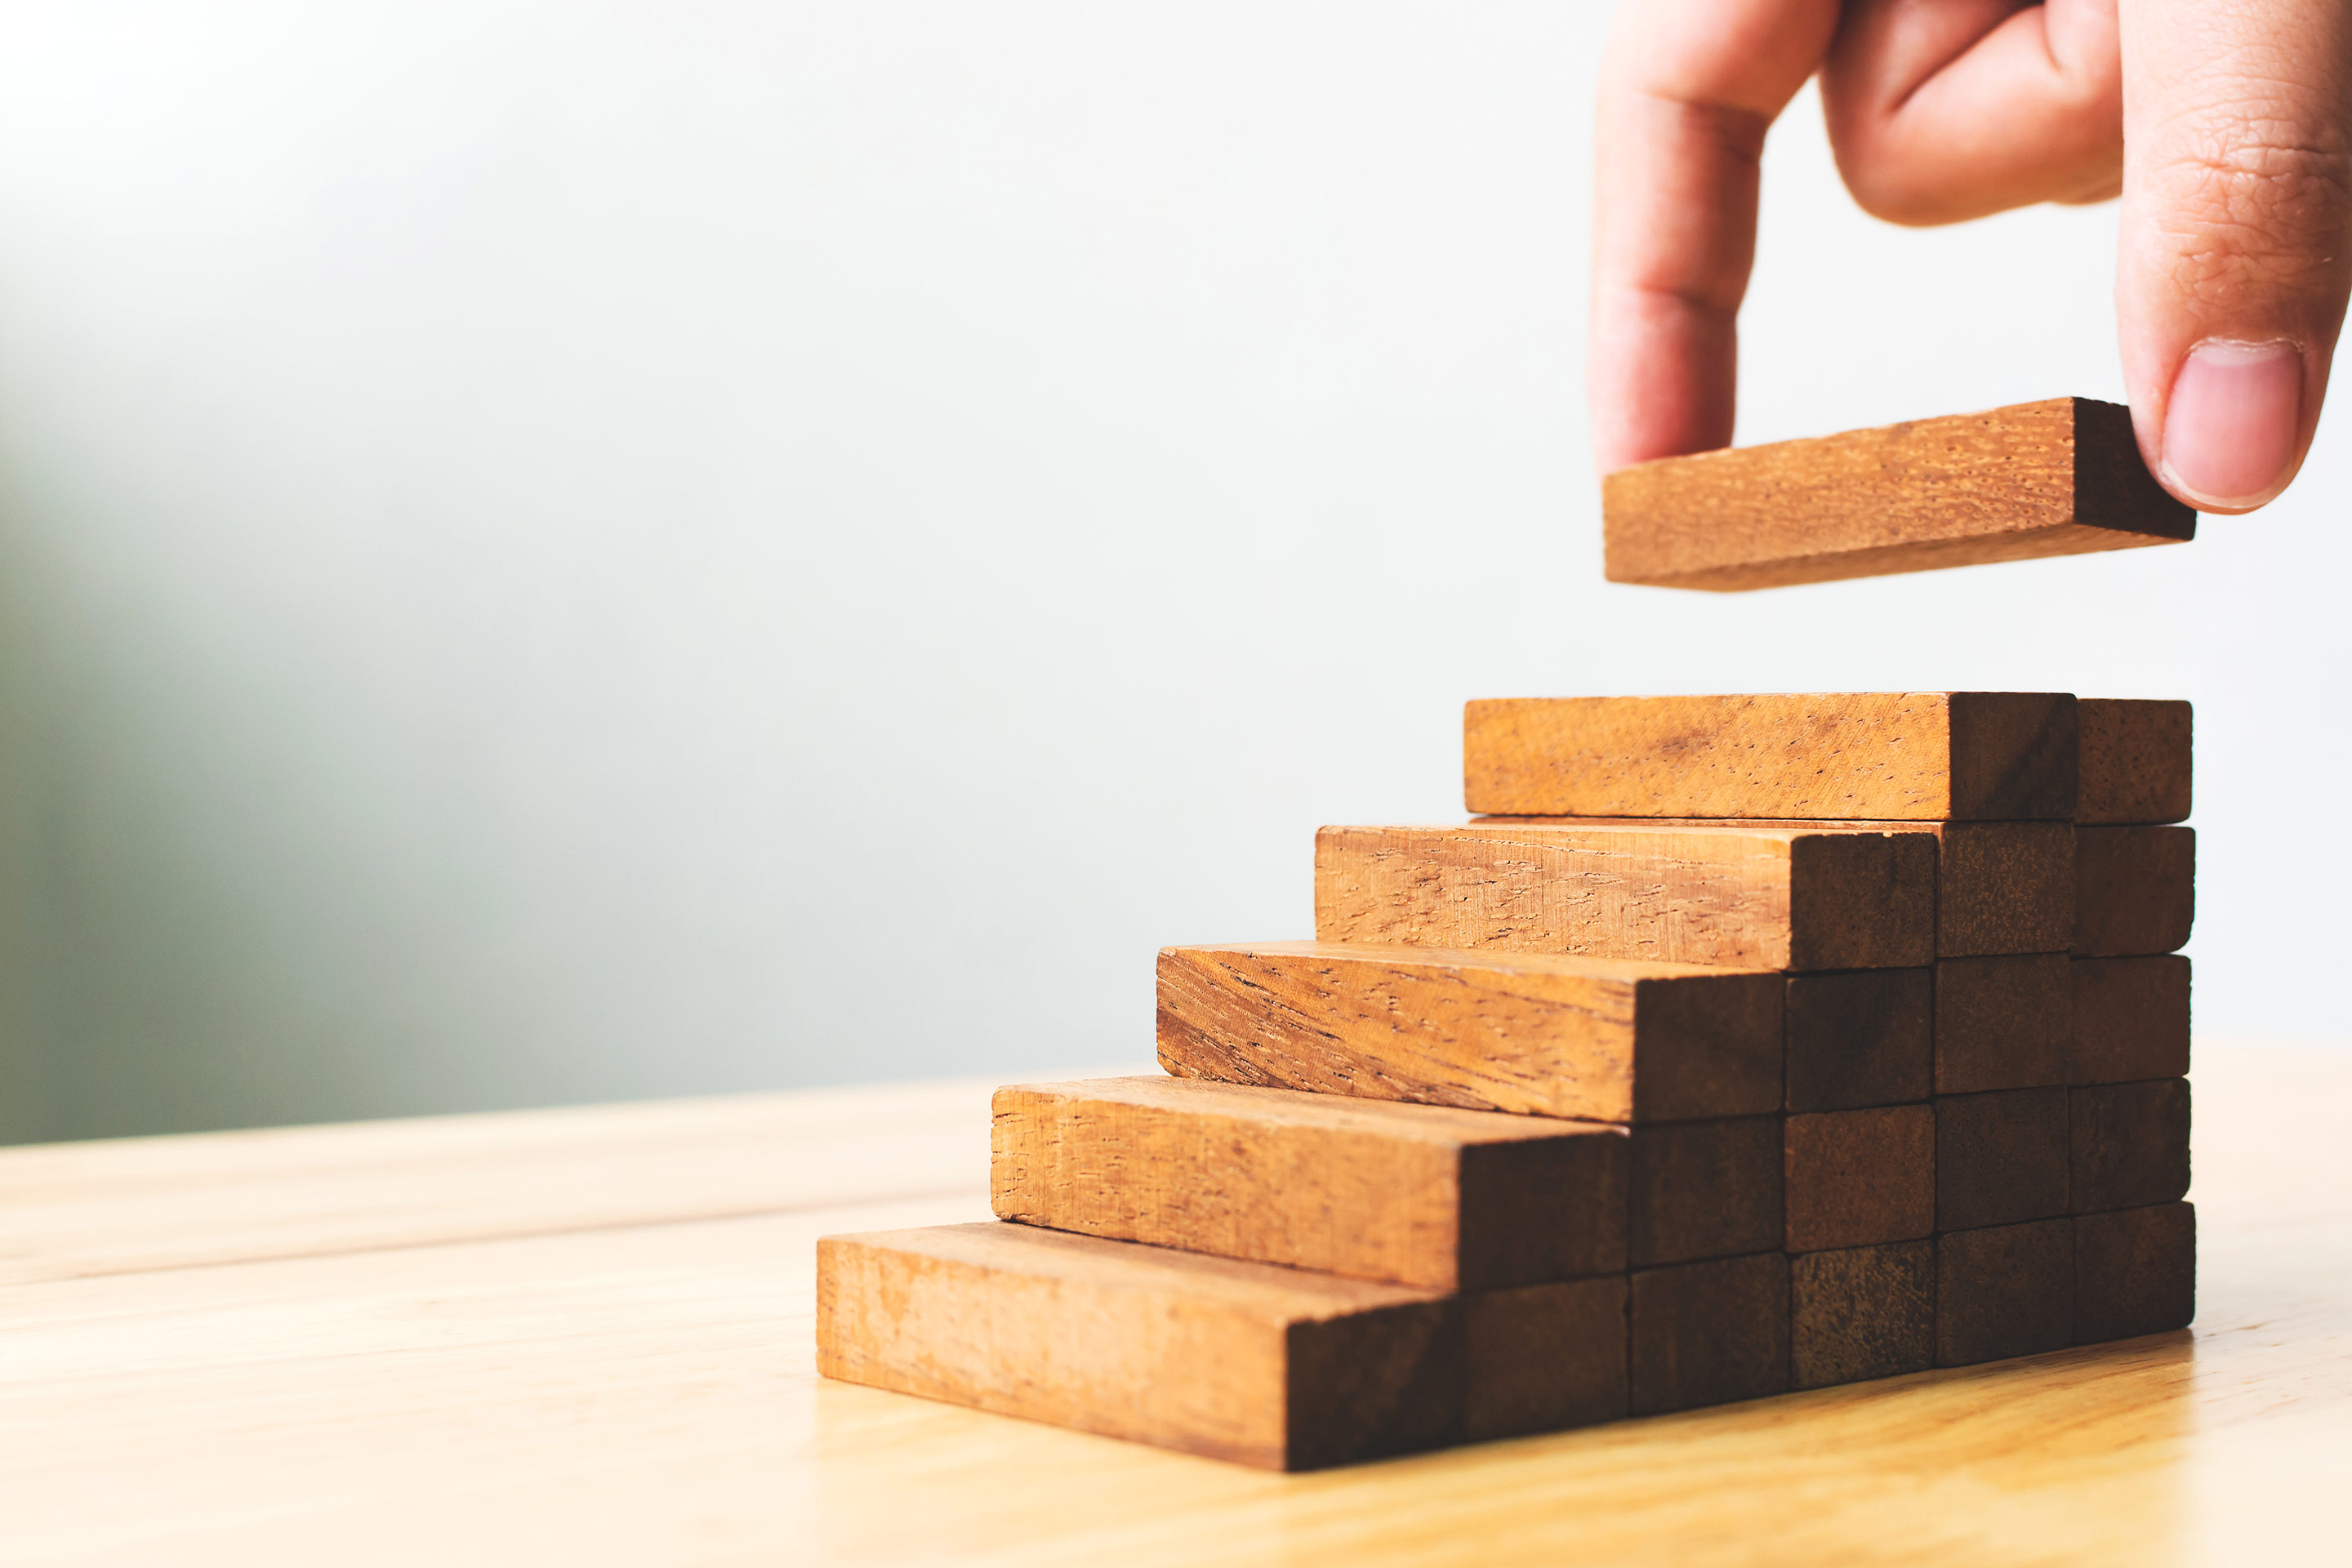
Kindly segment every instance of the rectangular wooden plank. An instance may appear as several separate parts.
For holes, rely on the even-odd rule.
[[[1935,1364],[1936,1247],[1931,1238],[1806,1254],[1790,1258],[1790,1386],[1801,1390],[1924,1371]]]
[[[2071,950],[2076,956],[2126,956],[2171,952],[2187,943],[2194,917],[2195,832],[2191,827],[2174,826],[2077,826],[2076,831],[2076,923]]]
[[[1490,950],[1801,971],[1920,966],[1932,961],[1935,942],[1935,840],[1924,832],[1851,833],[1737,826],[1669,828],[1561,822],[1473,822],[1460,826],[1325,826],[1316,837],[1316,936],[1326,942]]]
[[[2070,1090],[2070,1212],[2079,1214],[2168,1204],[2185,1196],[2190,1182],[2191,1091],[2185,1078],[2075,1088]]]
[[[1929,968],[1871,970],[1789,976],[1784,1005],[1786,1063],[1784,1109],[1791,1113],[1925,1101],[1933,1090],[1934,972]]]
[[[2188,701],[2101,699],[2080,699],[2077,705],[2080,759],[2075,823],[2086,825],[2169,824],[2183,821],[2191,814],[2193,709]]]
[[[831,1377],[1276,1469],[1306,1469],[1441,1446],[1461,1436],[1466,1361],[1458,1297],[1014,1225],[986,1223],[826,1237],[818,1242],[817,1336],[819,1371]]]
[[[1787,1258],[1776,1252],[1634,1271],[1629,1290],[1630,1405],[1633,1415],[1653,1414],[1753,1398],[1785,1391],[1789,1383],[1789,1269]]]
[[[1938,1094],[1958,1094],[2063,1084],[2068,1081],[2074,987],[2069,958],[2060,952],[1939,961],[1936,972],[1935,1079]]]
[[[2075,1342],[2073,1222],[2063,1217],[1949,1233],[1937,1237],[1937,1363],[1945,1366],[1964,1365],[2064,1348]]]
[[[1462,1299],[1467,1361],[1463,1436],[1472,1442],[1565,1429],[1622,1417],[1628,1411],[1627,1280],[1622,1274],[1598,1278],[1475,1292]]]
[[[1482,1289],[1607,1273],[1625,1268],[1630,1143],[1623,1127],[1171,1078],[1149,1077],[1008,1086],[993,1097],[992,1203],[999,1218],[1072,1232],[1443,1290]]]
[[[1465,784],[1467,810],[1480,816],[1935,821],[2069,819],[2075,807],[2078,747],[2074,697],[2063,693],[1899,692],[1480,700],[1465,706]]]
[[[2191,960],[2179,954],[2071,960],[2073,998],[2070,1083],[2084,1085],[2185,1077],[2190,1068]]]
[[[1269,943],[1169,948],[1159,956],[1157,1031],[1160,1063],[1171,1074],[1359,1097],[1621,1122],[1757,1112],[1776,1109],[1781,1091],[1781,984],[1778,973],[1614,959],[1317,943]]]
[[[2137,449],[2128,408],[2088,398],[2060,397],[1967,415],[1925,419],[1826,437],[1659,459],[1620,469],[1602,481],[1606,575],[1612,581],[1727,592],[2170,543],[2194,539],[2196,513],[2167,494],[2147,472]]]
[[[1633,1129],[1628,1255],[1637,1268],[1778,1247],[1783,1226],[1780,1118],[1765,1116],[1643,1126]]]
[[[1939,1231],[1973,1229],[2063,1215],[2068,1205],[2070,1149],[2067,1089],[2053,1087],[1939,1098],[1936,1102],[1937,1227]]]
[[[2076,1216],[2074,1222],[2076,1341],[2087,1344],[2186,1328],[2195,1319],[2195,1220],[2193,1205],[2179,1203]]]
[[[1937,1213],[1935,1112],[1927,1104],[1908,1105],[1791,1115],[1785,1120],[1783,1197],[1786,1251],[1806,1253],[1914,1240],[1933,1235]]]

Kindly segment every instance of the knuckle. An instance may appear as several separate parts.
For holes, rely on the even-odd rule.
[[[2186,297],[2224,312],[2261,299],[2335,286],[2347,262],[2347,230],[2352,228],[2352,148],[2280,124],[2246,124],[2186,138],[2169,152],[2156,193],[2176,250],[2175,279]]]

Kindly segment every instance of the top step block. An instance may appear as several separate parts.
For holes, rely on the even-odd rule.
[[[2196,512],[2167,495],[2143,465],[2126,407],[2084,398],[2056,398],[1976,414],[1924,420],[1827,437],[1661,459],[1614,472],[1603,480],[1605,572],[1611,581],[1727,592],[2185,542],[2194,538]]]
[[[1480,816],[1907,821],[2069,820],[2076,806],[2079,746],[2076,700],[2063,693],[1915,692],[1486,700],[1465,705],[1465,787],[1467,810]]]

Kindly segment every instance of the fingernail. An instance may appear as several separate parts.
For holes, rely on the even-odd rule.
[[[2297,446],[2305,378],[2303,358],[2296,346],[2284,341],[2257,343],[2209,340],[2193,347],[2178,374],[2168,407],[2160,457],[2161,477],[2174,489],[2201,503],[2222,507],[2247,507],[2262,501],[2284,480]]]

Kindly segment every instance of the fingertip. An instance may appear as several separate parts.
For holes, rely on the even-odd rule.
[[[2254,342],[2208,338],[2190,348],[2175,373],[2157,444],[2156,477],[2173,495],[2202,511],[2227,513],[2251,511],[2275,498],[2294,478],[2302,456],[2307,363],[2302,348],[2285,339]]]

